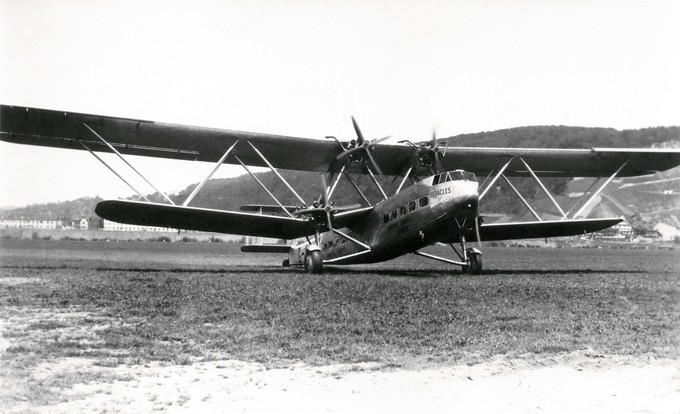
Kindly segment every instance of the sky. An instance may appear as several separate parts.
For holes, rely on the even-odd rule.
[[[359,0],[339,1],[214,1],[0,0],[0,103],[7,104],[320,139],[327,135],[353,139],[351,116],[355,116],[367,138],[392,135],[392,143],[402,139],[427,140],[435,129],[439,137],[531,125],[565,125],[624,129],[680,125],[680,24],[680,1],[635,1],[561,0],[415,1]],[[134,193],[88,153],[1,143],[0,148],[0,206],[19,206],[99,195],[104,198],[128,197]],[[213,169],[213,164],[128,157],[129,161],[159,188],[171,194],[201,180]],[[222,166],[216,177],[242,175],[242,167]],[[133,182],[146,193],[154,191],[139,180]],[[124,170],[113,155],[105,159]]]

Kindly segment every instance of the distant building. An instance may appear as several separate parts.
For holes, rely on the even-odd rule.
[[[134,231],[157,232],[172,232],[177,230],[175,229],[162,227],[144,226],[135,225],[120,223],[115,222],[104,219],[103,222],[103,231]]]
[[[659,233],[662,239],[668,241],[674,240],[676,237],[680,237],[680,230],[672,226],[662,223],[658,223],[654,228],[655,231]]]
[[[2,217],[0,220],[0,228],[9,229],[56,229],[61,226],[61,221],[56,219],[33,217]]]
[[[78,228],[81,230],[88,230],[89,226],[89,223],[87,219],[85,218],[81,218],[79,222],[78,220]]]
[[[634,233],[633,229],[630,223],[626,220],[624,216],[621,216],[622,221],[616,225],[598,232],[593,233],[593,239],[608,241],[628,241],[632,240]]]
[[[627,238],[632,238],[634,232],[631,224],[626,220],[624,216],[621,216],[622,221],[616,225],[612,227],[617,233],[626,237]]]

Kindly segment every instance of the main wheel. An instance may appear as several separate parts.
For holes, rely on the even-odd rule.
[[[288,259],[284,259],[282,263],[282,267],[290,267],[290,260]]]
[[[467,265],[463,267],[464,271],[470,274],[476,275],[481,273],[482,269],[482,260],[481,253],[469,252],[467,256],[468,258]]]
[[[311,251],[307,253],[305,260],[305,266],[306,270],[310,273],[321,273],[323,266],[323,262],[320,250],[319,252],[318,250],[315,251]]]

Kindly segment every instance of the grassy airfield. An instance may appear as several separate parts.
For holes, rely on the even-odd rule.
[[[485,274],[472,277],[444,264],[410,256],[378,265],[329,268],[324,275],[308,275],[300,269],[281,269],[279,256],[242,255],[236,245],[197,243],[107,243],[19,241],[4,240],[1,245],[0,298],[5,346],[3,364],[29,366],[54,357],[94,357],[103,366],[164,361],[176,364],[190,364],[194,361],[226,358],[275,364],[298,361],[316,365],[376,361],[393,367],[448,363],[473,363],[495,355],[517,357],[526,354],[570,352],[589,348],[607,354],[678,357],[680,348],[680,258],[677,251],[642,251],[485,248]],[[27,324],[21,316],[28,313],[34,315]],[[441,247],[436,253],[449,253]]]

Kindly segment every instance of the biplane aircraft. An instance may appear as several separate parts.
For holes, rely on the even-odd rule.
[[[462,267],[463,271],[478,275],[482,269],[481,250],[468,244],[473,242],[577,235],[601,230],[621,222],[619,218],[582,218],[584,209],[615,177],[651,174],[680,165],[680,150],[590,148],[586,149],[488,148],[450,147],[441,144],[435,137],[424,142],[383,143],[383,139],[367,140],[352,117],[356,137],[350,140],[301,138],[162,123],[151,121],[2,105],[0,109],[0,139],[8,142],[88,151],[109,167],[97,152],[115,153],[134,169],[123,154],[215,163],[215,168],[179,206],[161,192],[166,202],[151,202],[138,192],[145,201],[113,200],[102,201],[96,207],[96,214],[108,220],[123,223],[293,240],[291,245],[273,244],[245,245],[242,250],[248,252],[275,252],[288,254],[283,266],[304,266],[307,271],[319,274],[325,265],[343,265],[386,261],[405,254],[415,254]],[[244,205],[241,212],[194,207],[190,205],[195,196],[223,163],[241,164],[272,198],[274,205]],[[478,212],[480,202],[501,177],[505,180],[535,216],[535,221],[507,223],[484,223]],[[565,212],[542,183],[541,177],[596,177],[591,189],[604,180],[595,191],[587,191],[571,210]],[[533,177],[562,215],[560,220],[542,220],[511,183],[508,177]],[[280,168],[320,173],[323,189],[317,200],[304,200],[279,172]],[[297,206],[283,205],[251,171],[249,166],[270,168],[299,202]],[[336,206],[332,200],[338,182],[343,179],[351,183],[363,203],[349,206]],[[353,179],[358,174],[370,176],[382,199],[372,203]],[[435,243],[449,244],[453,249],[452,258],[438,257],[420,250]],[[377,175],[393,176],[392,186],[386,189],[376,180]]]

